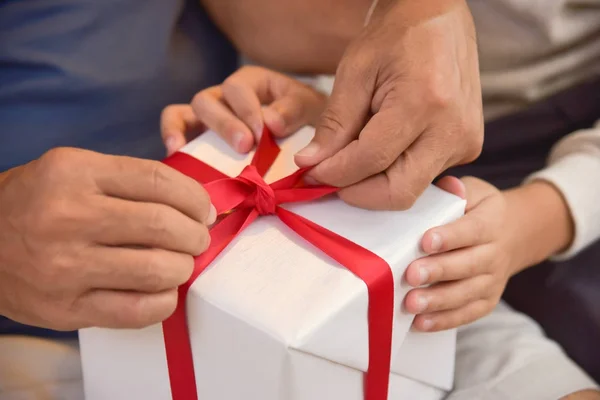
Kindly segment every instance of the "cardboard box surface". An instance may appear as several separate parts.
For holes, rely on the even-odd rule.
[[[210,400],[363,400],[362,379],[368,363],[367,290],[362,281],[298,236],[275,217],[260,217],[231,243],[228,247],[194,283],[187,298],[187,310],[199,398]],[[395,278],[395,304],[392,372],[389,399],[440,399],[452,387],[455,349],[455,330],[425,334],[410,331],[412,316],[402,310],[401,303],[409,288],[403,281],[403,274],[409,263],[421,256],[418,243],[423,233],[429,228],[452,221],[464,213],[464,201],[430,186],[410,210],[401,212],[374,212],[351,207],[335,197],[304,204],[291,204],[284,207],[370,250],[388,262]],[[80,331],[86,400],[123,399],[165,400],[171,398],[161,324],[141,330],[88,329]],[[249,162],[251,155],[237,155],[211,131],[190,143],[183,150],[231,176],[236,176]],[[313,129],[305,128],[280,144],[282,152],[265,178],[268,183],[288,175],[297,169],[293,161],[293,154],[311,140]]]

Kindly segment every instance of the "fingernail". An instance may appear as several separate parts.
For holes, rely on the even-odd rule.
[[[442,238],[440,234],[436,233],[432,233],[431,238],[431,248],[432,252],[437,252],[441,249],[442,245]]]
[[[421,296],[417,297],[417,313],[420,313],[426,310],[428,306],[429,302],[428,301],[425,297]]]
[[[263,124],[261,123],[258,123],[254,124],[252,129],[254,134],[257,139],[260,139],[261,136],[263,131]]]
[[[429,271],[427,267],[420,267],[419,270],[419,284],[421,285],[425,284],[428,280],[430,275]]]
[[[235,150],[239,152],[243,152],[242,144],[246,135],[242,132],[238,132],[233,135],[232,143]]]
[[[430,319],[426,319],[422,322],[421,326],[423,331],[428,331],[432,329],[434,325],[434,321]]]
[[[215,223],[216,221],[217,216],[217,212],[215,207],[212,203],[210,206],[209,212],[206,223],[207,225],[211,225]]]
[[[264,127],[261,127],[260,131],[255,134],[256,142],[257,143],[259,142],[262,137],[264,131]]]
[[[274,133],[279,134],[283,134],[285,130],[285,122],[283,118],[280,113],[271,108],[265,108],[263,111],[263,116],[265,123]]]
[[[167,152],[169,155],[176,151],[175,147],[176,145],[176,138],[172,136],[168,136],[165,140],[165,142],[164,143],[167,150]]]
[[[311,142],[311,143],[297,153],[296,155],[302,157],[309,157],[315,155],[320,149],[320,148],[319,144],[315,142]]]

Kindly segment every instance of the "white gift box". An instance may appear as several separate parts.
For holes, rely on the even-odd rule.
[[[274,216],[260,218],[243,231],[193,284],[187,298],[188,322],[199,400],[363,400],[363,376],[368,366],[367,287],[361,280],[298,236]],[[288,209],[350,240],[383,258],[391,267],[395,283],[394,324],[389,399],[442,399],[451,388],[453,381],[456,335],[454,330],[432,333],[418,333],[410,329],[413,316],[402,310],[402,301],[410,288],[402,279],[408,263],[422,256],[418,243],[426,229],[450,222],[463,214],[465,205],[463,200],[430,186],[410,210],[400,212],[368,211],[348,206],[334,196],[316,202],[284,205]],[[116,330],[93,328],[80,331],[85,391],[86,400],[169,400],[171,395],[161,324],[139,330]],[[183,151],[209,164],[230,176],[237,176],[249,163],[252,155],[240,155],[232,151],[216,134],[209,132],[188,144]],[[309,142],[314,132],[313,128],[305,128],[280,144],[282,151],[265,178],[268,183],[288,175],[297,169],[293,161],[293,154]]]

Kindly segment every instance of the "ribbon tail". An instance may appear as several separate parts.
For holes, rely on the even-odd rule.
[[[394,300],[394,279],[389,265],[382,259],[373,253],[342,237],[300,216],[278,206],[277,213],[278,217],[290,228],[299,235],[364,281],[367,286],[369,298],[368,311],[369,355],[369,363],[367,372],[365,376],[365,400],[387,400],[388,396],[391,356]]]
[[[194,270],[189,280],[178,288],[178,301],[176,309],[172,315],[162,323],[163,332],[172,396],[172,400],[197,400],[198,398],[194,368],[191,345],[187,323],[186,312],[186,300],[189,289],[195,280],[241,231],[245,229],[258,215],[256,210],[250,209],[232,213],[225,218],[211,230],[211,243],[208,249],[201,255],[195,258]]]

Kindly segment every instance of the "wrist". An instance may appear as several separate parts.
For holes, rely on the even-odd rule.
[[[513,274],[537,264],[569,247],[574,237],[574,224],[567,203],[559,190],[550,183],[542,180],[537,180],[504,192],[508,206],[509,230],[509,238],[512,255]]]

